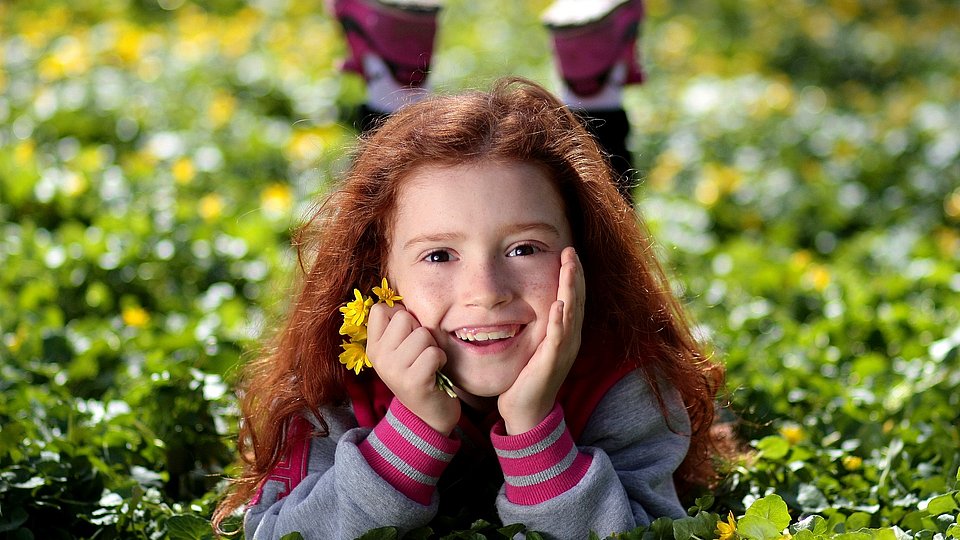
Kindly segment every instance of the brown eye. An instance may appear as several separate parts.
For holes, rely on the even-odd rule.
[[[424,259],[427,262],[434,263],[438,263],[449,262],[451,259],[449,252],[440,250],[439,250],[428,253]]]
[[[533,255],[541,250],[537,247],[530,244],[523,244],[513,247],[507,254],[508,257],[520,256],[524,256]]]

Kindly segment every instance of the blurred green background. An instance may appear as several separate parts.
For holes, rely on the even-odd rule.
[[[211,509],[234,455],[235,409],[231,381],[288,300],[283,288],[294,265],[288,237],[315,197],[344,169],[355,137],[348,115],[364,98],[362,80],[337,71],[346,45],[320,0],[74,0],[0,1],[0,439],[0,534],[12,538],[206,537]],[[960,451],[960,6],[956,0],[870,1],[840,0],[650,0],[640,45],[649,80],[625,93],[634,132],[630,144],[639,173],[638,209],[648,219],[676,285],[716,358],[728,365],[728,400],[747,452],[716,490],[716,510],[740,512],[768,492],[782,495],[796,520],[813,512],[830,518],[831,534],[894,526],[919,538],[958,535],[956,482]],[[441,18],[432,82],[439,92],[486,86],[500,75],[522,75],[557,89],[548,36],[537,20],[548,2],[450,0]]]

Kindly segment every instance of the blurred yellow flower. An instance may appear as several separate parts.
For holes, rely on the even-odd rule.
[[[260,198],[261,206],[266,214],[270,217],[275,218],[285,215],[289,212],[293,205],[293,194],[288,184],[276,183],[269,186],[262,191]]]
[[[223,199],[217,193],[211,193],[201,198],[199,202],[198,213],[205,221],[211,221],[220,217],[225,206]]]
[[[88,184],[86,177],[73,171],[67,171],[64,175],[62,189],[64,194],[69,197],[77,196],[86,191]]]
[[[33,162],[35,156],[36,144],[32,139],[28,139],[17,144],[14,149],[14,158],[15,164],[19,167],[24,167]]]
[[[75,36],[63,36],[58,39],[52,50],[40,61],[39,72],[42,79],[49,81],[82,75],[88,71],[92,64],[92,56],[85,42]]]
[[[386,278],[382,278],[381,287],[373,287],[373,291],[378,297],[381,302],[385,302],[389,307],[393,307],[395,302],[402,300],[402,296],[396,294],[396,291],[390,288]]]
[[[944,201],[944,211],[948,217],[954,220],[960,220],[960,189],[955,190],[946,197]]]
[[[142,48],[144,41],[144,32],[139,28],[125,21],[121,21],[117,30],[115,40],[114,48],[117,55],[121,61],[127,64],[132,64],[139,60],[142,55]]]
[[[212,100],[207,110],[207,116],[211,123],[216,127],[221,127],[227,123],[234,115],[237,107],[237,99],[231,94],[225,91],[218,91]]]
[[[175,181],[179,184],[185,184],[190,182],[195,177],[196,169],[191,159],[187,157],[181,157],[172,165],[171,172]]]
[[[854,471],[858,470],[862,467],[863,459],[857,456],[844,456],[842,459],[842,463],[843,467],[849,471]]]
[[[718,540],[730,540],[736,537],[736,522],[732,510],[728,515],[726,523],[722,519],[718,523],[715,531],[718,535]]]
[[[783,438],[787,440],[790,444],[794,445],[800,442],[806,438],[806,434],[800,426],[792,425],[788,425],[780,428],[780,433]]]
[[[740,185],[743,175],[738,169],[718,163],[707,163],[704,167],[699,181],[695,189],[695,196],[699,203],[705,206],[711,206],[717,203],[720,197],[736,190]]]
[[[144,328],[150,320],[150,316],[148,312],[139,306],[128,306],[123,308],[121,316],[124,323],[128,326],[139,328]]]
[[[655,190],[663,192],[672,189],[676,175],[683,170],[683,163],[676,152],[668,150],[659,155],[647,179],[648,184]]]
[[[366,354],[364,344],[355,342],[343,342],[341,346],[344,350],[339,356],[339,362],[351,370],[358,374],[366,367],[372,367],[369,358]]]
[[[832,280],[829,270],[823,266],[818,264],[812,264],[807,273],[807,278],[814,289],[822,293],[830,284]]]

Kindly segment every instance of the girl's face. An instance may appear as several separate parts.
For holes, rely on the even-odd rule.
[[[476,398],[497,396],[510,388],[545,336],[550,305],[557,300],[561,250],[572,243],[572,235],[559,193],[541,169],[528,163],[510,161],[419,167],[403,180],[390,233],[390,250],[387,262],[389,280],[403,297],[403,305],[428,329],[447,356],[444,372],[453,380],[466,402],[480,403]]]

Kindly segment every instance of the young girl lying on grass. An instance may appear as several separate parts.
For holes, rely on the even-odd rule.
[[[439,515],[522,524],[556,538],[583,538],[628,530],[662,516],[684,516],[677,491],[712,479],[714,400],[722,381],[722,369],[704,358],[660,265],[643,223],[618,193],[603,153],[573,115],[554,96],[534,83],[515,79],[499,82],[491,91],[432,98],[397,111],[363,141],[354,166],[297,236],[305,272],[285,320],[262,356],[248,366],[240,389],[242,416],[239,447],[245,470],[216,512],[215,525],[246,503],[245,530],[248,538],[276,538],[295,530],[307,538],[354,538],[373,528],[392,525],[404,532],[430,523]],[[365,298],[375,289],[380,302]]]

